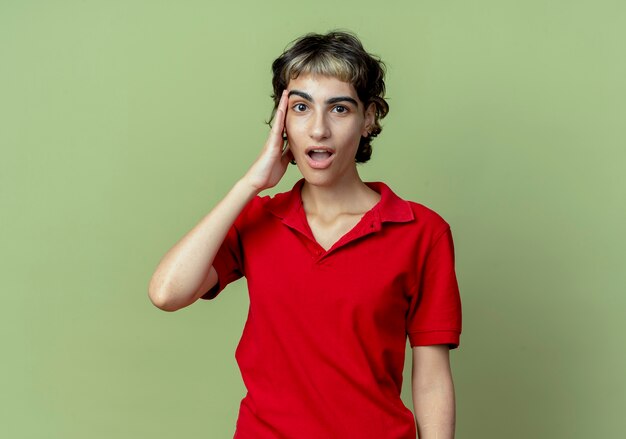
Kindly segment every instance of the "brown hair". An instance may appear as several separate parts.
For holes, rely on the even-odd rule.
[[[340,80],[352,84],[356,91],[359,98],[366,109],[372,102],[375,106],[375,119],[368,137],[362,137],[355,158],[356,163],[363,163],[369,160],[372,154],[371,139],[383,131],[379,121],[386,116],[390,107],[384,98],[385,90],[384,76],[385,72],[385,65],[379,58],[366,52],[357,36],[349,32],[343,31],[332,31],[326,34],[309,33],[292,42],[279,58],[272,63],[273,79],[273,92],[274,108],[272,112],[272,119],[276,111],[283,91],[287,86],[290,80],[296,78],[301,74],[317,74],[335,77]]]

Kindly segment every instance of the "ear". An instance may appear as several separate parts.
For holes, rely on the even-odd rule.
[[[370,133],[375,121],[375,112],[376,108],[374,103],[370,103],[366,109],[365,108],[365,113],[364,128],[362,133],[362,137],[369,137]]]

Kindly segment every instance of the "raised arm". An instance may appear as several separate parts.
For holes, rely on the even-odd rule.
[[[228,193],[199,223],[179,240],[162,258],[150,280],[148,291],[149,297],[154,305],[165,311],[174,311],[192,304],[217,283],[218,279],[217,273],[212,265],[215,257],[230,228],[239,214],[250,200],[262,190],[275,186],[283,176],[292,156],[290,150],[283,151],[283,140],[284,122],[287,109],[287,95],[284,91],[279,104],[271,131],[260,155],[245,175],[233,187]]]
[[[419,439],[453,439],[455,432],[455,395],[449,359],[449,347],[445,345],[434,345],[430,346],[413,346],[412,389],[414,408],[417,424],[418,435]]]

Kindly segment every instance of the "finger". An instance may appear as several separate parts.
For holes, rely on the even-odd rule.
[[[272,130],[273,134],[282,136],[282,131],[283,133],[286,112],[288,103],[287,90],[284,90],[282,94],[276,111],[273,125]]]

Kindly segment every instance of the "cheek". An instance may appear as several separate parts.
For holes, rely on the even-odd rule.
[[[289,112],[286,116],[285,121],[285,129],[289,130],[293,124],[293,119],[294,118],[290,117]]]
[[[352,139],[357,141],[360,140],[362,134],[363,128],[363,126],[357,123],[355,123],[348,126],[343,130],[343,135],[344,135],[346,139]]]
[[[285,129],[287,133],[290,138],[296,138],[302,135],[303,127],[302,121],[297,118],[293,117],[289,117],[289,113],[286,118],[285,125]]]

